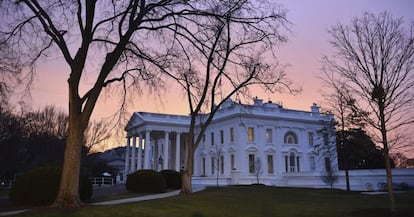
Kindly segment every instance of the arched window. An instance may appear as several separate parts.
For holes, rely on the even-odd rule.
[[[287,144],[297,144],[298,142],[296,134],[290,131],[286,133],[284,139],[284,143]]]

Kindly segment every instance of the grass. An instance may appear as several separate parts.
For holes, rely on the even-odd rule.
[[[39,209],[17,216],[65,216],[72,217],[107,216],[111,217],[115,216],[164,217],[255,217],[275,217],[280,216],[287,217],[291,216],[300,217],[310,216],[314,217],[331,216],[355,217],[362,216],[374,216],[378,217],[387,216],[388,200],[387,195],[363,195],[357,192],[347,192],[336,190],[316,189],[282,188],[263,186],[230,186],[232,187],[214,188],[209,188],[204,191],[188,196],[176,196],[168,198],[125,204],[106,206],[86,206],[81,208],[71,209]],[[411,216],[414,212],[414,192],[396,194],[397,206],[399,210],[398,216]]]

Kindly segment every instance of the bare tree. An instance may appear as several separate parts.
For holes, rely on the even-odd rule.
[[[53,206],[64,207],[80,206],[78,191],[81,149],[84,139],[84,133],[99,98],[104,88],[119,85],[124,94],[129,87],[135,87],[138,91],[147,86],[151,91],[161,86],[163,81],[160,73],[171,73],[170,70],[174,70],[180,57],[179,47],[175,46],[181,39],[198,45],[201,41],[191,33],[201,27],[193,22],[199,20],[203,17],[207,20],[218,16],[223,20],[225,16],[216,13],[215,6],[228,4],[213,0],[190,1],[162,0],[147,1],[143,0],[113,1],[109,0],[98,1],[94,0],[65,1],[53,0],[40,1],[35,0],[6,0],[0,2],[2,19],[0,37],[0,44],[12,47],[13,53],[20,58],[21,63],[33,74],[40,59],[44,59],[59,56],[70,70],[67,74],[69,106],[69,128],[59,193]],[[96,72],[88,76],[88,87],[79,87],[85,79],[86,72]],[[252,19],[245,24],[252,26],[261,20]],[[230,3],[237,8],[246,1],[239,1],[235,4],[231,0]],[[254,79],[263,66],[255,67]],[[231,19],[236,19],[244,14],[239,14]],[[206,34],[206,38],[212,37]]]
[[[342,149],[345,158],[344,161],[344,166],[346,182],[346,187],[347,191],[350,191],[349,170],[349,147],[344,144],[348,144],[344,141],[346,140],[345,130],[347,130],[355,127],[358,128],[363,128],[365,125],[363,118],[369,114],[366,112],[361,110],[357,104],[355,98],[352,94],[352,92],[345,82],[339,78],[335,77],[335,74],[329,71],[323,66],[321,75],[319,78],[323,81],[324,85],[328,90],[330,92],[322,92],[323,97],[327,103],[330,110],[335,116],[337,119],[337,126],[340,132],[339,137],[339,143],[338,148]]]
[[[92,149],[96,149],[96,146],[101,145],[111,137],[110,129],[111,131],[110,125],[103,120],[99,120],[101,121],[94,121],[90,122],[86,130],[85,131],[85,142],[84,144],[87,149],[88,154],[89,154],[94,150]]]
[[[270,92],[288,90],[292,93],[297,91],[290,87],[291,83],[283,69],[278,63],[275,54],[277,45],[286,41],[286,36],[281,32],[285,29],[287,23],[285,11],[271,1],[241,1],[212,1],[209,6],[211,12],[218,15],[213,17],[203,17],[199,19],[189,21],[188,25],[192,25],[190,37],[196,39],[188,41],[188,36],[178,35],[176,43],[177,49],[183,50],[183,54],[176,60],[177,69],[171,72],[171,76],[184,90],[188,102],[190,117],[190,124],[186,144],[188,144],[181,193],[186,194],[192,193],[191,183],[194,153],[213,118],[224,102],[236,94],[249,95],[248,89],[252,86],[259,86]]]
[[[256,178],[256,182],[257,184],[261,183],[259,181],[260,176],[263,174],[262,162],[259,156],[258,158],[256,158],[255,163],[254,167],[255,166],[254,170]]]
[[[223,160],[221,159],[223,155],[222,155],[224,150],[223,149],[223,145],[221,145],[215,144],[213,148],[212,147],[213,156],[212,160],[216,161],[215,162],[214,167],[211,169],[216,170],[216,184],[217,188],[219,186],[219,182],[220,170],[223,169],[222,164],[225,163],[221,161]]]
[[[353,19],[349,25],[339,24],[329,30],[332,38],[331,44],[336,51],[336,55],[324,58],[324,67],[329,71],[334,73],[347,83],[361,105],[365,106],[370,115],[366,116],[366,121],[380,136],[383,147],[387,174],[387,184],[391,210],[396,210],[392,186],[391,166],[389,160],[390,136],[404,127],[414,122],[414,114],[413,110],[414,98],[413,90],[414,84],[413,70],[414,66],[414,26],[412,22],[406,29],[402,18],[393,18],[387,11],[376,15],[367,12],[361,17]]]
[[[325,126],[321,129],[317,131],[318,137],[318,143],[315,147],[318,154],[320,158],[320,161],[324,163],[324,170],[321,171],[321,178],[323,182],[329,185],[332,190],[334,183],[338,182],[338,174],[337,176],[338,166],[337,149],[336,132],[335,128],[336,122],[332,118],[332,121],[323,123]]]

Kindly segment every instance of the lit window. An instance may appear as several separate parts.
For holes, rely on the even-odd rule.
[[[249,154],[249,173],[255,173],[255,156],[253,154]]]
[[[220,130],[220,141],[221,143],[219,144],[224,144],[224,134],[223,130]]]
[[[274,173],[273,160],[273,155],[268,155],[267,158],[267,164],[268,174],[272,174]]]
[[[268,143],[272,143],[273,142],[272,139],[272,129],[268,128],[267,130],[266,128],[266,142]]]
[[[234,128],[230,128],[230,142],[233,143],[234,141]]]
[[[254,128],[253,127],[249,127],[248,130],[248,142],[253,142],[254,140]]]

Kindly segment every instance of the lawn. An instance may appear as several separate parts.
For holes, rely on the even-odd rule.
[[[306,216],[318,217],[319,216],[377,216],[375,217],[387,216],[388,199],[386,195],[363,195],[357,192],[350,193],[338,190],[316,189],[284,188],[261,186],[230,186],[232,187],[214,188],[208,188],[201,192],[196,193],[190,196],[176,196],[168,198],[126,204],[106,206],[90,206],[74,209],[63,209],[58,210],[46,209],[39,209],[18,216],[77,216],[81,217],[100,216],[105,216],[112,217],[116,216],[147,217],[233,217],[274,217],[281,216],[286,217],[293,216],[297,217]],[[414,192],[396,194],[397,206],[399,210],[398,216],[414,216]]]

